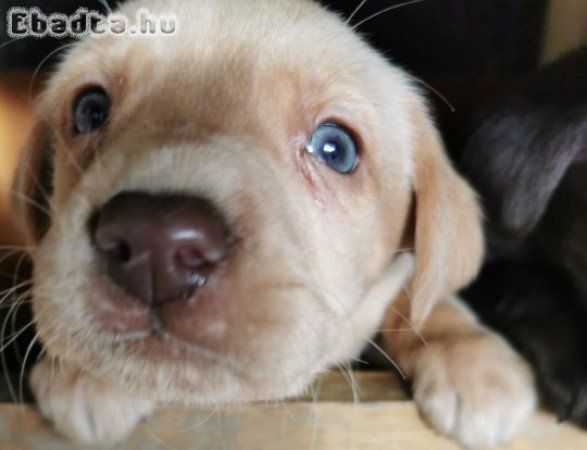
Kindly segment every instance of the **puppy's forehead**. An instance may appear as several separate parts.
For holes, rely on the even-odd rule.
[[[153,144],[158,138],[202,141],[212,136],[226,135],[249,139],[252,148],[267,149],[279,159],[289,157],[288,148],[302,148],[309,134],[322,121],[336,121],[348,126],[361,138],[363,147],[375,150],[363,153],[363,160],[368,164],[370,157],[383,159],[387,167],[401,167],[402,173],[411,174],[410,150],[416,126],[410,120],[412,108],[421,104],[421,97],[405,73],[391,65],[366,43],[339,17],[313,2],[302,0],[248,0],[150,1],[142,0],[124,5],[121,12],[132,19],[138,10],[147,9],[152,15],[174,13],[177,18],[177,31],[173,35],[142,37],[102,35],[96,38],[91,37],[72,48],[51,80],[39,104],[40,116],[57,130],[69,130],[72,107],[77,94],[84,86],[99,84],[107,90],[111,100],[112,109],[105,143],[132,138],[135,148],[141,140]]]
[[[372,96],[365,81],[381,61],[339,18],[311,2],[304,1],[256,0],[251,1],[216,0],[192,2],[132,2],[120,11],[132,20],[139,5],[155,15],[174,12],[177,19],[177,31],[171,36],[135,37],[106,36],[88,39],[70,52],[53,83],[55,100],[63,90],[89,83],[104,84],[131,104],[135,101],[145,103],[156,99],[157,106],[153,112],[179,113],[183,104],[190,109],[197,108],[197,102],[188,103],[196,98],[209,116],[215,105],[223,112],[246,109],[262,112],[265,106],[291,101],[322,103],[315,108],[335,103],[344,107],[344,103],[360,105],[361,101]]]

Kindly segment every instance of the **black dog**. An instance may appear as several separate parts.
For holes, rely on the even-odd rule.
[[[485,322],[507,336],[533,366],[544,404],[557,412],[560,420],[567,419],[587,428],[587,48],[584,48],[516,84],[480,114],[460,160],[461,169],[478,190],[484,202],[487,219],[488,256],[480,277],[463,294]]]

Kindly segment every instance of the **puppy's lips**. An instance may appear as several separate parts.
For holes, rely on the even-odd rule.
[[[239,302],[234,297],[234,287],[230,277],[220,275],[211,276],[204,285],[174,299],[163,302],[156,302],[150,305],[140,301],[124,291],[102,275],[95,275],[88,303],[95,320],[102,331],[117,337],[121,340],[159,339],[172,343],[176,341],[208,348],[214,351],[226,352],[230,339],[235,337],[229,328],[239,314]]]

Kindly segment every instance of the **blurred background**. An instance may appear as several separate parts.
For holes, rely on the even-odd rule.
[[[389,58],[409,71],[429,87],[428,92],[450,153],[456,158],[466,137],[471,113],[502,85],[556,59],[567,51],[587,44],[587,0],[426,0],[419,2],[406,2],[402,0],[370,0],[362,4],[361,0],[323,0],[327,6],[347,18],[361,5],[351,21],[363,35]],[[0,0],[0,290],[4,291],[29,275],[30,268],[18,246],[26,245],[13,220],[10,210],[10,186],[20,147],[24,141],[33,116],[32,103],[36,94],[62,52],[60,48],[66,41],[51,38],[11,40],[7,35],[6,14],[11,7],[38,7],[46,14],[57,12],[71,14],[79,7],[103,11],[105,1],[45,0]],[[0,327],[11,309],[8,299],[0,302]],[[10,351],[6,365],[19,368],[22,355]],[[21,317],[14,319],[15,327],[29,319],[25,308],[21,308]],[[394,10],[375,15],[383,10],[395,6]]]

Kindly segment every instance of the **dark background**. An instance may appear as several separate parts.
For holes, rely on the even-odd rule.
[[[425,0],[421,2],[400,7],[366,22],[358,28],[378,48],[386,53],[392,59],[416,74],[430,76],[483,76],[507,73],[519,73],[535,67],[540,52],[540,39],[545,11],[545,0]],[[29,38],[6,46],[0,52],[0,69],[33,68],[54,48],[59,44],[59,40]],[[67,0],[0,0],[0,13],[14,6],[39,8],[46,14],[57,12],[71,14],[80,6],[104,12],[104,6],[96,0],[77,1]],[[353,18],[354,24],[389,6],[398,5],[403,1],[369,0]],[[359,4],[361,0],[322,0],[323,4],[347,17]],[[5,14],[0,14],[0,42],[7,42]]]

